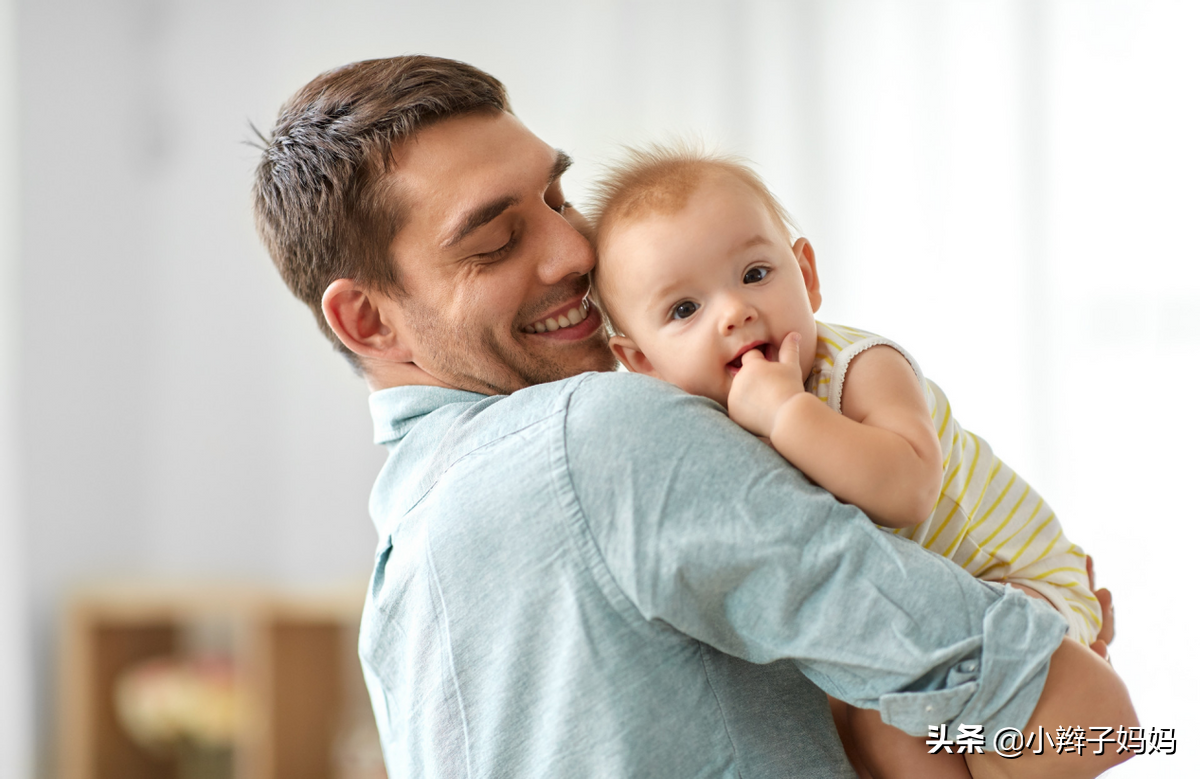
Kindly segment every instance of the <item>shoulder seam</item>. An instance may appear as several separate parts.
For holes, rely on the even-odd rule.
[[[645,630],[651,627],[651,621],[619,584],[608,563],[593,533],[591,524],[579,498],[574,479],[567,444],[567,423],[570,413],[570,407],[576,391],[585,381],[581,381],[567,393],[562,409],[562,428],[561,437],[565,467],[564,474],[566,485],[572,505],[580,521],[584,535],[597,563],[591,563],[585,559],[593,579],[597,585],[630,626],[636,630]],[[610,587],[618,593],[624,608],[618,607],[611,595],[607,595]],[[594,568],[598,564],[603,572],[603,576],[607,583],[600,581]]]
[[[508,431],[501,435],[482,443],[470,450],[462,453],[439,468],[430,468],[428,478],[419,494],[408,507],[404,509],[400,516],[405,516],[418,507],[438,483],[445,473],[469,457],[509,437],[541,424],[559,414],[564,413],[565,407],[557,407],[549,413],[532,421],[525,425]]]

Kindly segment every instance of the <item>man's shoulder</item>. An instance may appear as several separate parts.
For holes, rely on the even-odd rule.
[[[655,378],[623,371],[585,373],[567,380],[572,395],[587,399],[589,403],[609,401],[614,402],[627,402],[639,400],[654,401],[687,394],[675,386]]]
[[[585,375],[573,386],[563,405],[562,432],[570,471],[582,477],[607,479],[615,462],[648,473],[663,473],[713,447],[739,452],[762,445],[731,421],[722,406],[707,398],[689,394],[670,384],[654,378],[623,372]]]
[[[572,384],[565,397],[565,407],[568,417],[568,424],[574,428],[601,427],[611,429],[642,431],[678,422],[679,418],[710,415],[725,417],[725,412],[720,406],[707,398],[691,395],[670,384],[654,378],[626,372],[586,373],[571,380]]]
[[[653,378],[623,371],[588,372],[557,381],[534,385],[520,390],[509,396],[492,397],[491,401],[499,400],[497,410],[515,414],[527,409],[534,414],[556,408],[567,411],[574,419],[605,414],[625,416],[682,404],[706,406],[723,414],[721,407],[707,399],[690,395],[672,384]]]
[[[371,399],[371,409],[376,427],[376,443],[385,443],[407,437],[410,431],[423,430],[416,438],[441,437],[452,431],[457,440],[469,439],[475,444],[511,434],[555,417],[564,418],[569,431],[595,436],[642,436],[687,424],[730,424],[724,410],[711,400],[689,394],[662,380],[631,373],[614,371],[585,373],[565,379],[531,386],[506,396],[485,396],[459,391],[430,388],[406,388],[377,392]]]

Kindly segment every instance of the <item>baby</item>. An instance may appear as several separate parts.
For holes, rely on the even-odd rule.
[[[1065,538],[1061,526],[1043,499],[976,436],[958,425],[942,390],[924,377],[916,361],[898,344],[861,330],[816,321],[821,295],[813,247],[804,237],[792,242],[789,217],[754,172],[732,159],[657,147],[632,153],[599,184],[592,212],[598,258],[592,290],[615,331],[609,345],[628,370],[662,379],[727,406],[731,419],[769,443],[809,478],[845,502],[859,506],[881,529],[901,535],[955,562],[977,578],[1011,584],[1050,602],[1068,620],[1070,636],[1090,646],[1101,628],[1101,607],[1092,591],[1084,552]],[[876,777],[889,775],[888,766],[921,764],[920,776],[970,776],[961,755],[929,755],[925,742],[885,726],[876,713],[850,709],[831,701],[845,741],[854,743]]]

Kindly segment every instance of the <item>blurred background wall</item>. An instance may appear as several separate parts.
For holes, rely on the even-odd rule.
[[[22,448],[18,438],[20,407],[18,399],[19,298],[18,285],[19,262],[17,234],[19,190],[16,176],[18,155],[16,125],[19,113],[16,108],[17,74],[15,3],[10,0],[0,0],[0,776],[23,777],[32,776],[34,730],[32,720],[30,641],[24,512],[20,509]]]
[[[371,445],[364,388],[319,335],[306,309],[289,297],[255,238],[249,210],[252,123],[269,129],[278,105],[318,72],[356,59],[420,52],[465,59],[501,77],[529,128],[578,159],[566,185],[575,201],[616,145],[678,134],[701,136],[753,159],[815,245],[826,298],[823,318],[886,333],[907,346],[953,399],[958,416],[1048,496],[1072,538],[1096,556],[1101,583],[1115,590],[1120,618],[1114,656],[1147,726],[1176,728],[1180,754],[1136,760],[1123,776],[1194,776],[1198,717],[1188,704],[1199,674],[1190,656],[1189,563],[1198,535],[1192,490],[1200,425],[1193,396],[1200,356],[1200,252],[1193,234],[1200,206],[1198,5],[1166,0],[1013,0],[1005,2],[814,0],[542,2],[319,0],[4,0],[0,5],[0,587],[0,776],[48,775],[54,722],[56,619],[65,592],[96,577],[206,578],[302,585],[365,579],[374,543],[365,500],[383,453]]]

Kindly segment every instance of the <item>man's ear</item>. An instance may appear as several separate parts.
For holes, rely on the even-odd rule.
[[[817,271],[815,259],[815,253],[811,244],[806,238],[801,237],[797,239],[793,245],[793,252],[800,266],[808,293],[812,311],[816,312],[819,308],[822,301],[819,278]]]
[[[376,290],[365,289],[350,279],[343,278],[333,281],[327,288],[322,299],[322,308],[326,322],[346,348],[363,358],[402,363],[412,361],[411,349],[400,337],[395,322],[389,321],[396,315],[395,306],[384,306],[384,294]]]
[[[652,376],[658,378],[658,374],[644,352],[640,350],[632,340],[625,336],[612,336],[609,340],[609,346],[620,361],[630,372]]]

